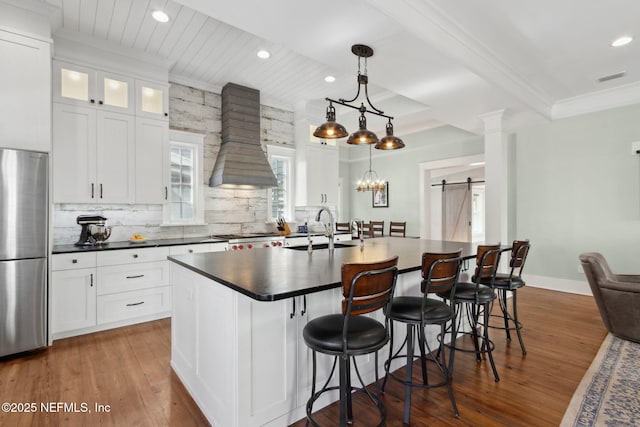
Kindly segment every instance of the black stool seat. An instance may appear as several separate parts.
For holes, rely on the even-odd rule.
[[[447,304],[438,300],[428,298],[425,302],[424,309],[422,307],[422,297],[401,296],[393,299],[390,311],[388,315],[390,319],[407,323],[410,322],[419,323],[423,318],[427,324],[434,323],[438,324],[442,322],[452,319],[453,315],[453,309]]]
[[[344,315],[340,314],[333,314],[324,316],[310,321],[303,329],[303,337],[307,346],[317,351],[328,353],[340,353],[344,352],[343,343],[343,337]],[[369,317],[361,316],[354,316],[349,321],[347,335],[347,351],[354,354],[360,351],[368,353],[384,346],[388,340],[388,336],[385,325],[376,320]]]
[[[474,283],[463,282],[457,284],[457,287],[453,297],[455,301],[466,302],[476,302],[480,304],[487,303],[494,300],[496,297],[495,293],[491,287],[482,284],[478,285]],[[448,298],[447,294],[438,295],[444,298]]]
[[[521,288],[525,286],[525,282],[519,277],[512,277],[508,274],[499,273],[496,276],[494,284],[494,288],[507,289],[517,289]]]

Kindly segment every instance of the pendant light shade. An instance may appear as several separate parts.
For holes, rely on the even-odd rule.
[[[313,134],[315,137],[325,139],[334,139],[346,137],[348,133],[345,127],[335,121],[335,106],[334,108],[331,102],[327,108],[326,117],[327,122],[316,128]]]
[[[404,142],[399,138],[393,135],[393,125],[390,119],[386,126],[386,136],[381,139],[375,146],[376,149],[389,150],[404,148],[405,146]]]
[[[367,129],[366,118],[362,111],[359,121],[359,130],[355,132],[350,135],[347,141],[348,144],[358,145],[363,144],[375,144],[379,142],[377,135]]]

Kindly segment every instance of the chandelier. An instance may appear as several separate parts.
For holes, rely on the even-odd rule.
[[[342,138],[348,136],[347,143],[356,145],[365,144],[375,144],[375,148],[386,150],[403,148],[405,145],[401,139],[393,135],[393,126],[392,121],[393,117],[385,115],[383,111],[378,109],[372,105],[368,95],[367,58],[373,56],[373,49],[368,46],[360,44],[354,44],[351,49],[352,53],[358,57],[358,73],[357,78],[358,86],[356,94],[351,100],[325,98],[329,103],[326,112],[326,122],[315,129],[313,135],[318,138],[329,139]],[[359,122],[359,129],[349,135],[348,133],[344,126],[336,122],[336,113],[333,104],[334,103],[360,111]],[[365,112],[389,119],[386,125],[386,136],[379,140],[375,133],[367,129]],[[350,105],[359,98],[363,85],[364,87],[364,94],[369,107],[368,109],[362,101],[359,106],[355,105]],[[361,62],[364,57],[364,73],[361,73]]]
[[[379,178],[376,172],[372,170],[371,161],[371,145],[369,145],[369,168],[364,174],[362,179],[357,182],[356,189],[359,192],[364,192],[369,191],[374,192],[378,190],[384,191],[385,187],[385,182]]]

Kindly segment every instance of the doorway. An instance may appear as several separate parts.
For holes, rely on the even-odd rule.
[[[452,240],[451,230],[446,230],[448,224],[458,230],[453,232],[453,240],[462,241],[483,241],[485,228],[485,188],[483,183],[474,183],[468,192],[466,178],[471,176],[473,181],[481,181],[484,177],[484,166],[476,166],[484,163],[484,154],[470,156],[423,163],[419,164],[420,184],[419,195],[420,239]],[[451,193],[451,200],[447,201],[439,184],[442,179],[451,182],[464,181],[460,191]]]

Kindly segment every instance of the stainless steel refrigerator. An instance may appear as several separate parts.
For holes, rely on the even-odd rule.
[[[48,155],[44,153],[7,149],[0,149],[0,357],[43,347],[47,345],[47,285],[48,223]]]

